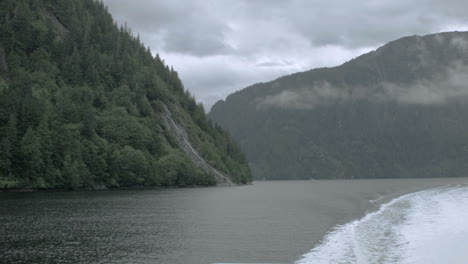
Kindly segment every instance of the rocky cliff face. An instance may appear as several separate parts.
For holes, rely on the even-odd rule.
[[[168,129],[175,138],[181,148],[190,158],[196,165],[198,167],[207,173],[212,175],[216,177],[216,181],[218,185],[223,186],[231,186],[235,185],[227,176],[211,165],[204,159],[200,153],[193,145],[190,141],[188,134],[185,128],[176,122],[173,117],[172,114],[166,105],[163,105],[162,119],[164,123],[165,128]]]
[[[246,153],[256,178],[277,179],[300,178],[373,178],[465,176],[468,160],[468,51],[468,32],[450,32],[423,36],[411,36],[394,41],[337,67],[316,69],[283,77],[271,82],[257,84],[231,95],[224,101],[218,102],[212,109],[210,117],[233,135]]]

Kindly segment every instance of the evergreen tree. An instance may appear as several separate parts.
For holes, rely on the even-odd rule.
[[[104,185],[109,187],[142,185],[151,186],[163,186],[209,185],[216,184],[215,178],[197,166],[181,149],[178,138],[166,123],[167,111],[171,113],[172,121],[183,127],[190,143],[204,156],[212,160],[211,165],[229,175],[236,182],[244,182],[238,174],[242,172],[245,179],[251,179],[249,168],[236,149],[227,151],[225,145],[231,140],[223,131],[215,129],[207,120],[203,108],[185,89],[175,70],[167,65],[158,55],[154,59],[149,48],[144,46],[138,37],[134,37],[127,26],[118,27],[102,2],[91,0],[1,0],[0,8],[0,63],[6,62],[8,72],[0,72],[0,177],[7,177],[19,187],[52,188],[80,188]]]
[[[21,152],[23,175],[23,179],[28,181],[33,179],[38,178],[42,175],[41,173],[44,168],[44,162],[42,158],[41,147],[40,140],[37,134],[33,128],[29,128],[21,140]]]
[[[11,143],[8,138],[9,137],[4,137],[0,142],[0,149],[3,151],[0,151],[0,177],[4,177],[8,178],[8,177],[12,176],[12,160],[11,147]]]

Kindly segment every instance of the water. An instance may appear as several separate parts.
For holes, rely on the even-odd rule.
[[[323,242],[306,255],[296,264],[344,263],[385,263],[414,264],[441,263],[462,264],[468,262],[468,188],[465,184],[427,190],[401,196],[381,206],[380,210],[368,214],[363,218],[336,228],[336,230],[327,235]]]
[[[467,263],[459,260],[468,258],[463,253],[467,244],[468,189],[464,186],[468,179],[421,179],[415,180],[298,181],[286,182],[257,182],[253,185],[240,187],[90,192],[23,193],[0,193],[0,263],[160,263],[164,264],[253,263],[413,263]]]

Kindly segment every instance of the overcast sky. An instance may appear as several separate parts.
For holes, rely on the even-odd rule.
[[[139,33],[143,42],[177,70],[185,86],[200,101],[204,103],[207,110],[219,99],[223,99],[231,93],[255,83],[269,81],[284,75],[323,66],[335,66],[392,40],[409,35],[420,35],[445,31],[468,31],[468,0],[363,0],[359,1],[345,0],[152,0],[104,0],[116,20],[120,23],[126,22],[132,29],[135,34]]]

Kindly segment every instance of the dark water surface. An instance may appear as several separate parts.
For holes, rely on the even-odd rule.
[[[214,188],[85,192],[25,193],[0,193],[0,263],[127,263],[204,264],[220,262],[260,262],[293,263],[310,250],[333,227],[360,217],[373,208],[376,204],[407,193],[436,187],[468,182],[468,179],[416,179],[410,180],[299,181],[279,182],[257,182],[250,186]]]

